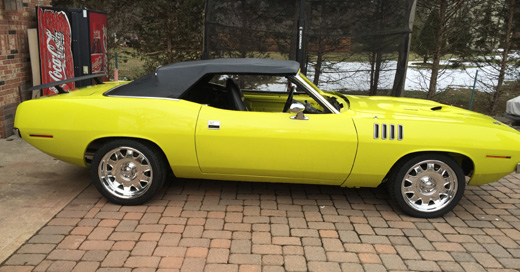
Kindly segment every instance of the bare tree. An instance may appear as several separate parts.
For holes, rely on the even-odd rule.
[[[451,51],[456,43],[447,43],[448,37],[456,37],[453,32],[459,29],[457,24],[460,24],[462,17],[470,15],[470,11],[472,7],[472,1],[466,0],[420,0],[418,3],[418,12],[423,12],[430,15],[426,18],[432,18],[431,25],[429,26],[432,30],[434,37],[432,37],[431,52],[432,63],[431,68],[431,73],[427,96],[428,99],[432,99],[437,90],[437,82],[439,75],[441,58],[446,54]]]
[[[158,66],[180,61],[199,59],[202,46],[202,32],[203,10],[204,3],[203,0],[153,0],[148,2],[147,8],[143,8],[143,12],[140,16],[142,22],[136,28],[139,40],[138,49],[141,53],[147,56],[146,60],[148,71]]]
[[[513,42],[515,33],[517,33],[519,28],[519,17],[515,18],[516,8],[516,0],[501,0],[497,1],[486,1],[481,6],[483,14],[487,14],[480,19],[477,30],[479,35],[475,46],[480,54],[474,61],[480,68],[482,72],[482,76],[491,79],[492,85],[488,84],[487,88],[493,93],[490,99],[489,110],[490,114],[496,114],[497,107],[500,99],[504,92],[504,85],[509,74],[510,78],[514,76],[518,77],[518,67],[513,64],[510,54],[512,50],[518,49],[518,44]],[[496,50],[497,47],[501,49]]]
[[[256,57],[265,58],[270,56],[269,52],[276,51],[287,53],[292,45],[292,38],[286,30],[291,29],[294,24],[293,18],[295,13],[294,10],[294,3],[291,1],[284,2],[273,5],[267,1],[257,0],[223,0],[219,1],[210,1],[206,9],[207,14],[206,16],[205,27],[207,42],[208,57]]]
[[[196,59],[200,56],[200,51],[202,47],[202,29],[204,0],[152,0],[145,2],[137,0],[107,0],[103,1],[89,0],[53,0],[52,4],[57,7],[85,8],[106,11],[108,19],[108,29],[110,37],[133,37],[134,44],[140,56],[145,56],[147,70],[152,70],[158,66],[178,61]],[[109,39],[109,48],[119,47],[113,43],[115,39]]]
[[[508,8],[507,23],[504,25],[505,29],[503,45],[503,48],[500,61],[499,62],[499,68],[500,66],[499,72],[498,81],[492,101],[490,108],[491,115],[492,113],[493,115],[496,111],[498,101],[503,92],[503,88],[502,88],[504,81],[506,71],[507,67],[508,57],[511,47],[511,37],[513,34],[512,30],[513,28],[513,17],[515,13],[515,0],[509,0],[508,3]]]
[[[347,54],[350,49],[349,44],[350,40],[344,32],[342,25],[345,21],[347,16],[349,7],[344,3],[334,3],[334,5],[328,2],[313,2],[311,8],[310,18],[307,50],[309,54],[315,57],[316,61],[314,65],[314,72],[313,83],[318,85],[323,68],[329,65],[327,62],[327,54],[333,54],[337,53],[342,54]]]

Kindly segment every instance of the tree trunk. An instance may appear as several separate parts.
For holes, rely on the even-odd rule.
[[[168,35],[167,46],[167,55],[169,63],[173,63],[174,62],[173,58],[173,54],[172,43],[170,35]]]
[[[168,13],[168,17],[167,26],[171,29],[166,30],[167,32],[167,55],[168,63],[172,63],[174,62],[173,57],[173,48],[172,41],[174,34],[172,33],[173,29],[169,27],[173,24],[172,22],[171,13]]]
[[[321,74],[321,70],[323,58],[323,50],[321,50],[321,41],[320,43],[320,47],[317,53],[317,61],[315,67],[314,79],[313,80],[314,85],[318,86],[319,80]]]
[[[382,54],[380,51],[370,52],[370,63],[371,67],[370,72],[370,84],[369,95],[372,96],[377,95],[378,86],[380,74],[382,63]]]
[[[369,96],[370,96],[374,95],[375,91],[374,88],[374,84],[375,66],[375,52],[371,51],[373,52],[370,52],[369,63],[370,61],[370,83]]]
[[[440,57],[439,55],[434,53],[433,56],[433,61],[431,71],[431,75],[430,79],[429,88],[427,95],[427,99],[433,99],[434,96],[436,92],[436,88],[439,70],[440,62]]]
[[[503,92],[502,88],[504,82],[505,74],[507,67],[507,62],[511,44],[511,35],[513,22],[513,18],[515,11],[515,0],[510,0],[509,5],[508,20],[506,26],[506,32],[505,39],[503,45],[503,50],[500,62],[500,67],[498,80],[497,85],[494,92],[490,107],[490,114],[493,115],[497,112],[496,111],[499,99]]]
[[[240,34],[239,49],[240,57],[242,58],[246,58],[247,56],[247,47],[246,43],[248,35],[249,30],[247,13],[247,9],[245,1],[241,1],[242,5],[241,4],[242,9],[242,13],[240,14],[241,18],[241,23]]]
[[[382,63],[382,54],[379,50],[376,54],[375,72],[374,77],[373,91],[371,95],[377,95],[378,86],[380,74]]]
[[[289,60],[297,60],[298,36],[298,28],[297,24],[299,17],[299,7],[294,10],[293,18],[292,19],[294,23],[293,29],[297,30],[295,32],[291,34],[289,44]]]
[[[447,6],[447,0],[441,0],[439,10],[439,23],[438,28],[435,39],[435,45],[434,50],[432,56],[433,62],[431,70],[431,74],[429,87],[427,97],[427,99],[432,99],[436,92],[437,80],[439,72],[439,67],[440,59],[443,54],[443,48],[445,29],[445,22]]]

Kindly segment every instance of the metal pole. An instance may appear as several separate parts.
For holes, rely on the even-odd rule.
[[[478,75],[478,70],[477,68],[476,72],[473,86],[471,98],[469,108],[470,111],[472,109],[472,105],[474,100],[475,89]]]
[[[300,68],[303,73],[305,73],[305,66],[304,45],[304,41],[303,41],[305,21],[305,0],[301,0],[300,3],[300,11],[298,23],[298,33],[297,38],[298,36],[297,43],[298,41],[297,48],[297,60],[300,64]]]

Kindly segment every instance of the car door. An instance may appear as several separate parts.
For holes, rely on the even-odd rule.
[[[306,114],[308,120],[290,119],[296,114],[288,113],[243,111],[226,110],[203,105],[200,111],[195,134],[197,156],[200,168],[203,174],[216,176],[221,175],[229,178],[245,180],[258,180],[258,177],[264,177],[266,181],[273,178],[287,182],[304,183],[315,183],[339,185],[347,178],[351,170],[356,153],[357,143],[356,131],[349,111],[339,114]]]

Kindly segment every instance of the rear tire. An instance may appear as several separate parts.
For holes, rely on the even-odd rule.
[[[432,218],[441,216],[452,210],[459,202],[462,197],[466,184],[464,174],[461,167],[450,157],[440,154],[423,154],[411,158],[397,165],[396,170],[390,175],[388,187],[390,195],[402,210],[407,214],[415,217],[428,218]]]
[[[98,191],[112,203],[123,205],[138,205],[143,203],[152,198],[155,194],[163,185],[167,174],[167,167],[161,151],[155,146],[134,140],[125,139],[108,142],[99,149],[94,156],[91,170],[94,184]]]

